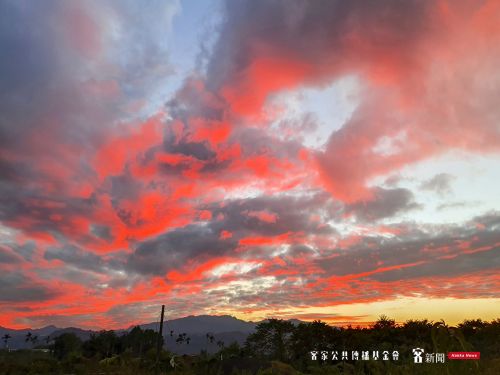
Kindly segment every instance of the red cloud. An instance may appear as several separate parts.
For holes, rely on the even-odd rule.
[[[255,217],[264,222],[271,223],[275,223],[278,217],[275,213],[272,213],[265,210],[261,210],[263,211],[250,211],[248,212],[248,216],[253,217]]]
[[[103,179],[108,176],[121,174],[128,164],[135,166],[139,157],[144,156],[144,153],[153,146],[160,143],[162,138],[161,130],[161,118],[162,114],[158,114],[142,124],[135,125],[126,128],[125,134],[121,135],[111,134],[109,140],[105,144],[101,146],[96,156],[95,163],[95,168],[100,178]]]
[[[325,85],[348,74],[357,74],[363,87],[358,109],[342,129],[330,136],[325,152],[317,153],[317,165],[324,185],[336,197],[347,202],[372,199],[373,195],[367,185],[371,178],[391,173],[407,165],[456,149],[478,152],[500,151],[500,137],[494,120],[498,111],[491,99],[498,94],[498,85],[487,85],[486,80],[498,80],[496,69],[499,59],[497,25],[499,7],[490,1],[480,5],[467,5],[460,3],[407,4],[404,8],[382,3],[371,9],[360,2],[350,6],[321,6],[315,2],[305,5],[293,16],[279,7],[280,21],[272,17],[273,11],[260,3],[243,15],[235,11],[228,24],[235,28],[227,39],[223,36],[216,51],[221,53],[219,65],[228,69],[221,79],[221,91],[236,114],[260,118],[267,97],[277,92],[306,85]],[[405,136],[397,153],[382,154],[376,147],[383,137],[396,137],[399,133]],[[259,175],[267,173],[267,165],[257,159],[248,165]],[[335,18],[344,11],[344,19]]]

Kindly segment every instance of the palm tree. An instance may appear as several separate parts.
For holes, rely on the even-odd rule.
[[[188,345],[190,341],[190,339],[186,333],[181,333],[180,335],[179,333],[177,340],[176,338],[176,343],[179,344],[186,342]]]
[[[31,342],[32,346],[34,346],[38,340],[38,336],[36,335],[34,335],[30,332],[29,331],[26,335],[25,342]]]
[[[2,338],[4,342],[5,348],[8,348],[8,341],[11,337],[10,334],[6,333]]]
[[[206,350],[208,354],[208,347],[209,343],[213,343],[215,338],[211,333],[207,333],[206,336],[207,341]]]
[[[222,350],[224,347],[224,342],[220,340],[218,340],[217,343],[216,343],[219,348],[220,352],[220,359],[222,362],[223,357],[222,354]]]
[[[374,329],[379,330],[391,329],[396,327],[396,323],[395,320],[390,318],[385,315],[381,315],[376,322],[373,327]]]

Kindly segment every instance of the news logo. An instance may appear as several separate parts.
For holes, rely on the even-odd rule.
[[[413,348],[412,351],[414,359],[414,363],[421,363],[423,362],[423,358],[424,350],[423,348]]]
[[[480,358],[480,352],[448,352],[448,356],[447,354],[449,360],[479,360]]]

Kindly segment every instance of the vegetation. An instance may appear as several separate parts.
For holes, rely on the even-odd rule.
[[[83,343],[74,333],[65,333],[41,345],[28,333],[25,340],[31,342],[34,348],[30,350],[9,351],[5,349],[0,351],[0,373],[5,375],[30,374],[159,374],[184,375],[192,374],[209,375],[256,375],[397,374],[500,374],[500,319],[487,322],[480,320],[467,320],[455,327],[450,327],[444,322],[431,322],[427,320],[411,320],[399,325],[393,320],[383,315],[371,328],[337,328],[320,321],[295,325],[288,321],[273,319],[258,324],[255,332],[248,337],[243,348],[236,343],[226,344],[219,340],[211,333],[207,333],[207,342],[217,342],[220,351],[212,355],[203,350],[198,356],[177,356],[162,349],[160,359],[156,363],[156,352],[158,333],[136,327],[124,334],[118,335],[112,331],[102,331]],[[447,360],[443,363],[430,363],[414,364],[411,352],[414,347],[424,348],[425,353],[447,353],[451,351],[477,351],[481,353],[481,360]],[[391,352],[397,350],[401,356],[396,360],[374,360],[332,359],[332,352],[344,350]],[[170,331],[170,339],[188,344],[190,338],[184,333],[178,334],[176,339]],[[319,356],[313,361],[310,351],[328,351],[328,359],[324,360]],[[6,334],[3,338],[6,347],[10,336]]]

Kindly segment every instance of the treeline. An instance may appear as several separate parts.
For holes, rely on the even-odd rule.
[[[375,324],[368,328],[337,328],[320,321],[295,325],[288,321],[272,319],[257,326],[256,332],[249,336],[244,349],[247,356],[275,360],[291,365],[294,369],[306,374],[335,374],[339,373],[380,374],[403,374],[416,373],[429,374],[447,372],[451,374],[500,374],[500,319],[487,322],[480,319],[466,320],[454,328],[449,326],[443,321],[435,322],[424,320],[409,320],[399,325],[392,319],[382,315]],[[435,357],[428,357],[434,363],[425,363],[425,356],[422,364],[414,364],[412,350],[415,348],[423,348],[425,353],[433,354],[440,353],[446,357],[448,352],[461,352],[468,351],[481,353],[481,360],[475,361],[445,360],[445,364],[437,363]],[[351,355],[354,350],[360,355],[364,351],[371,353],[377,352],[380,357],[376,361],[372,357],[368,360],[353,359]],[[390,353],[390,359],[386,361],[382,360],[382,352]],[[342,360],[341,354],[345,350],[349,358]],[[398,359],[394,361],[391,354],[397,350]],[[338,353],[338,359],[332,359],[332,353]],[[312,360],[312,352],[316,352],[316,360]],[[327,359],[323,360],[320,355],[325,352]]]
[[[152,330],[146,330],[136,327],[128,332],[118,335],[113,331],[104,331],[91,335],[90,340],[82,341],[74,333],[65,333],[46,343],[35,346],[38,350],[5,351],[0,352],[0,373],[5,375],[30,374],[153,374],[158,373],[167,374],[232,375],[309,374],[313,375],[332,374],[499,374],[500,370],[500,319],[489,322],[479,320],[467,320],[455,327],[451,327],[442,322],[433,322],[426,320],[411,320],[399,325],[392,319],[383,316],[370,328],[349,327],[337,328],[320,321],[295,325],[288,321],[272,319],[260,323],[242,346],[235,343],[225,344],[218,340],[219,351],[213,355],[203,351],[197,356],[178,356],[165,350],[161,352],[160,361],[156,363],[156,347],[159,334]],[[425,353],[446,353],[456,351],[473,351],[482,353],[480,361],[451,361],[447,359],[445,363],[413,364],[412,348],[423,348]],[[398,352],[399,358],[365,360],[339,357],[342,351],[374,352],[387,353]],[[181,345],[189,345],[189,336],[171,331],[165,336]],[[207,341],[217,341],[213,334],[207,333]],[[336,360],[331,354],[336,352],[340,353]],[[324,358],[320,353],[328,353]]]
[[[111,330],[92,334],[88,340],[83,341],[74,333],[70,332],[64,333],[53,338],[47,337],[44,344],[34,346],[33,350],[19,350],[10,352],[5,349],[0,357],[0,374],[64,374],[69,373],[80,374],[115,373],[132,374],[151,373],[156,367],[156,350],[159,337],[158,333],[150,329],[144,330],[139,327],[134,327],[133,329],[120,335]],[[161,352],[162,365],[166,365],[167,353]],[[9,337],[5,337],[3,342],[6,346]],[[163,345],[163,337],[160,344]]]
[[[131,331],[119,336],[112,330],[106,331],[102,331],[96,334],[91,334],[91,338],[83,343],[74,333],[65,333],[55,338],[52,346],[53,354],[58,360],[63,360],[72,354],[81,355],[86,358],[91,358],[99,360],[116,356],[126,353],[129,357],[141,357],[157,347],[159,334],[152,330],[143,330],[139,327],[134,327]],[[163,338],[161,343],[163,344]]]

